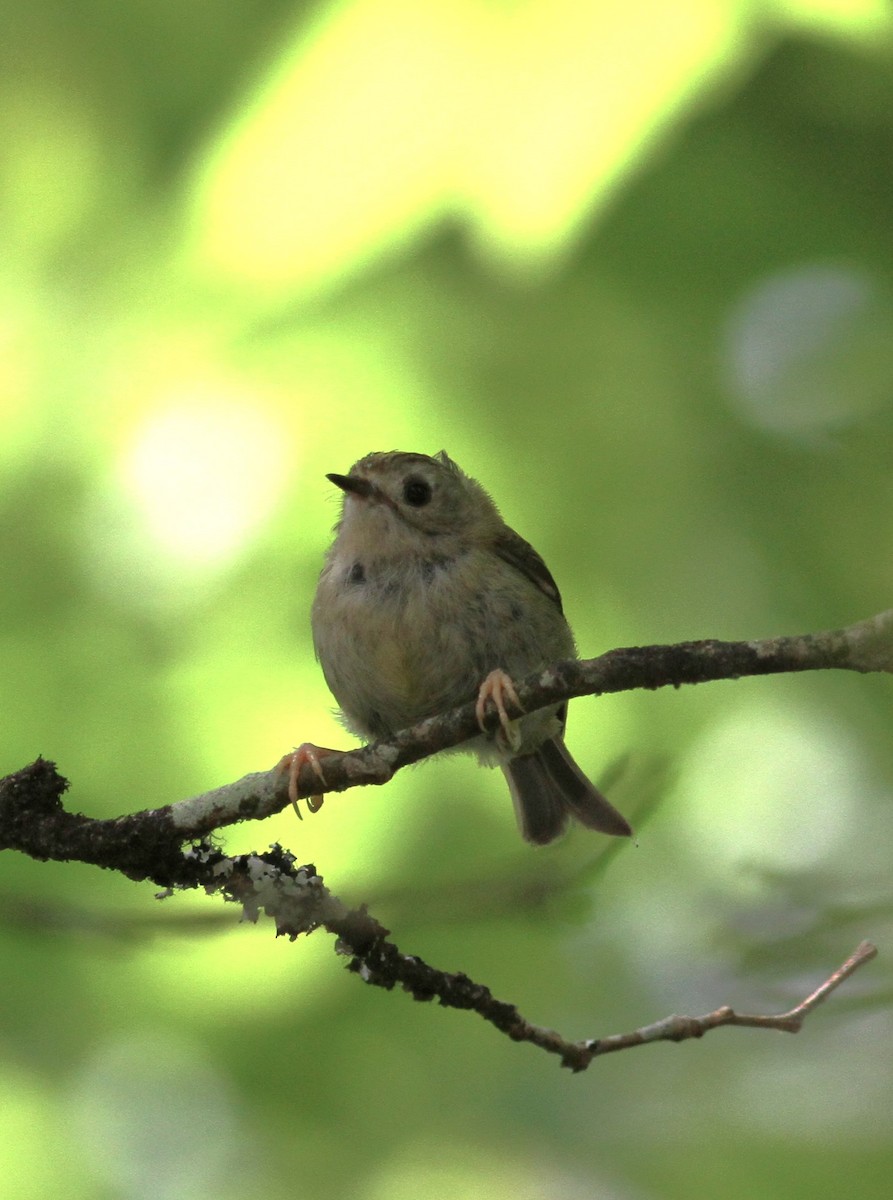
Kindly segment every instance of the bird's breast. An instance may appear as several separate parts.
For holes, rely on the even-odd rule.
[[[313,609],[314,644],[327,681],[351,726],[363,736],[380,737],[474,698],[481,681],[497,666],[517,678],[573,652],[573,639],[559,608],[520,572],[495,556],[473,551],[451,557],[407,557],[382,562],[359,554],[333,555],[322,574]]]
[[[313,608],[312,623],[315,648],[328,683],[350,724],[364,736],[379,736],[397,730],[443,708],[463,684],[461,641],[455,630],[457,600],[447,561],[434,558],[408,563],[376,563],[357,558],[347,562],[334,561],[323,571]]]

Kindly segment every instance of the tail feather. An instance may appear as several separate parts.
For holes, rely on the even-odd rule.
[[[503,764],[523,838],[535,844],[548,844],[564,832],[570,815],[586,827],[614,836],[630,836],[633,832],[627,821],[592,784],[576,764],[559,737],[544,742],[533,754],[515,757]]]
[[[560,836],[566,828],[568,815],[562,794],[548,773],[539,752],[527,756],[513,758],[502,765],[511,793],[520,830],[525,840],[536,845],[548,844]]]

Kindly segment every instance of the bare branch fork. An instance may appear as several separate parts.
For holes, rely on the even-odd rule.
[[[232,823],[276,813],[288,803],[286,780],[275,771],[262,772],[185,801],[108,820],[95,820],[64,810],[61,797],[68,785],[51,764],[42,759],[0,781],[0,849],[17,849],[39,860],[80,861],[119,871],[134,879],[150,879],[164,887],[201,887],[242,904],[246,916],[256,917],[262,910],[275,919],[278,932],[293,937],[323,927],[338,937],[338,947],[365,982],[388,988],[400,985],[417,999],[438,998],[442,1005],[474,1010],[514,1040],[527,1041],[561,1057],[562,1064],[581,1071],[598,1055],[660,1040],[681,1041],[725,1024],[796,1031],[810,1011],[877,951],[865,942],[817,991],[788,1013],[776,1016],[745,1016],[725,1007],[698,1018],[673,1016],[626,1034],[576,1043],[526,1021],[514,1006],[495,999],[487,988],[463,975],[441,972],[386,941],[388,932],[364,910],[350,910],[326,888],[313,866],[295,867],[295,859],[277,846],[268,853],[227,857],[205,840],[185,851],[183,845]],[[527,712],[575,696],[795,671],[830,669],[893,673],[893,614],[892,610],[843,629],[816,634],[746,642],[705,641],[615,650],[592,660],[561,662],[517,684],[520,705]],[[326,787],[306,768],[301,772],[299,795],[387,782],[400,768],[474,737],[479,731],[472,702],[373,745],[325,758]]]
[[[159,860],[158,875],[167,881],[166,896],[176,887],[202,887],[242,906],[243,919],[256,920],[262,912],[274,919],[277,933],[293,939],[321,928],[336,936],[335,950],[348,958],[348,968],[368,984],[390,990],[399,986],[418,1001],[437,1000],[441,1006],[473,1011],[513,1041],[526,1042],[559,1057],[561,1064],[575,1072],[584,1071],[597,1056],[660,1041],[682,1042],[724,1025],[797,1032],[808,1014],[857,969],[876,955],[876,947],[865,941],[819,988],[789,1012],[776,1015],[740,1015],[727,1005],[700,1017],[672,1015],[627,1033],[575,1041],[527,1020],[513,1004],[495,998],[487,987],[460,973],[447,973],[400,949],[388,939],[389,932],[364,907],[351,910],[327,888],[313,865],[296,866],[296,858],[276,844],[267,853],[227,856],[205,840],[178,854],[176,862],[165,853]],[[54,822],[69,834],[81,823],[98,824],[63,811],[60,799],[67,785],[51,763],[39,758],[34,764],[0,781],[0,829],[7,826],[10,807],[26,813],[54,840]],[[77,857],[46,853],[37,857]]]
[[[594,1058],[610,1053],[661,1041],[679,1042],[700,1037],[712,1029],[725,1025],[798,1032],[807,1016],[860,967],[877,955],[877,949],[864,940],[847,960],[803,1001],[784,1014],[739,1014],[727,1005],[700,1017],[672,1015],[627,1033],[572,1042],[553,1030],[529,1022],[514,1005],[495,998],[487,987],[460,973],[449,973],[430,966],[417,956],[405,954],[387,940],[388,932],[365,909],[349,910],[326,889],[312,866],[294,869],[294,859],[276,845],[269,854],[220,860],[214,867],[221,879],[220,887],[229,898],[242,900],[246,917],[256,919],[261,908],[276,919],[277,933],[293,938],[320,925],[338,936],[337,951],[350,957],[348,968],[369,984],[390,990],[398,985],[418,1001],[438,1000],[441,1006],[473,1011],[513,1041],[526,1042],[559,1057],[562,1065],[576,1072],[586,1070]]]

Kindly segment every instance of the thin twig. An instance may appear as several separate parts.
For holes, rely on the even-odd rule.
[[[323,886],[313,867],[297,868],[298,888],[284,882],[296,879],[293,861],[277,846],[270,854],[226,862],[228,866],[217,871],[225,893],[247,905],[247,915],[254,920],[261,909],[276,920],[277,931],[293,938],[322,926],[338,936],[337,951],[350,957],[348,968],[368,984],[389,990],[399,986],[421,1002],[436,999],[442,1006],[474,1011],[513,1041],[527,1042],[560,1057],[562,1065],[576,1072],[586,1070],[595,1057],[660,1041],[682,1042],[724,1025],[798,1032],[807,1016],[853,973],[878,953],[872,944],[864,940],[851,956],[802,1002],[784,1014],[739,1014],[727,1005],[700,1017],[673,1015],[624,1034],[572,1042],[556,1031],[529,1022],[514,1005],[495,998],[487,987],[460,973],[443,972],[416,956],[405,954],[388,939],[388,932],[365,909],[349,910]],[[257,880],[262,880],[264,901],[258,903],[255,888]]]
[[[836,989],[858,969],[877,955],[877,948],[869,941],[862,941],[850,957],[821,984],[812,994],[785,1014],[739,1014],[727,1005],[700,1017],[673,1015],[627,1034],[615,1035],[597,1040],[594,1044],[577,1043],[581,1048],[589,1045],[594,1056],[662,1040],[681,1041],[702,1036],[709,1030],[723,1026],[733,1026],[769,1029],[793,1033],[799,1032],[806,1017]]]

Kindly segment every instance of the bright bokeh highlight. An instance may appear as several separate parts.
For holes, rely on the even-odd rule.
[[[747,49],[738,7],[710,0],[688,0],[667,10],[641,0],[630,5],[533,2],[498,6],[476,0],[438,0],[421,6],[406,0],[356,0],[330,6],[309,32],[301,32],[200,165],[193,220],[196,263],[243,286],[304,292],[328,284],[447,217],[461,220],[490,259],[516,270],[561,254],[578,233],[581,222],[633,166],[648,143]]]
[[[144,528],[161,549],[182,563],[203,565],[230,559],[269,519],[287,486],[289,473],[295,466],[283,428],[276,422],[274,413],[251,404],[249,398],[227,398],[199,387],[180,396],[169,395],[134,428],[119,464],[123,487],[143,517]]]
[[[749,887],[753,868],[796,871],[816,868],[833,857],[857,817],[858,799],[869,783],[853,741],[828,715],[771,700],[744,703],[706,727],[684,760],[676,790],[681,828],[697,831],[697,852],[704,870],[719,874],[730,887],[734,881]]]
[[[845,263],[805,263],[775,276],[758,280],[729,315],[726,324],[724,366],[731,401],[744,420],[763,430],[807,443],[850,428],[889,403],[889,380],[893,374],[893,303],[887,282],[879,275]]]

